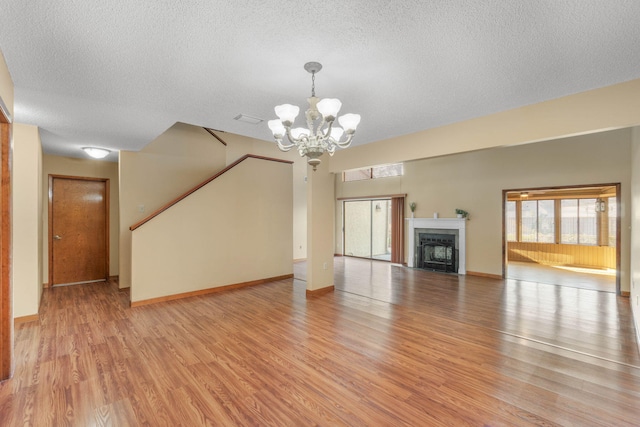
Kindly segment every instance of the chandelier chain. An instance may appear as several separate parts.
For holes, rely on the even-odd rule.
[[[316,71],[312,72],[312,97],[315,97],[315,72]]]

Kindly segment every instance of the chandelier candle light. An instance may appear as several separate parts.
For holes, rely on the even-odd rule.
[[[289,104],[280,105],[275,107],[275,112],[279,119],[269,121],[268,125],[281,151],[288,151],[296,147],[300,155],[308,157],[308,164],[312,166],[314,171],[320,162],[319,157],[325,152],[333,155],[337,147],[346,148],[350,145],[361,118],[359,114],[344,114],[337,119],[341,127],[334,127],[333,124],[342,105],[339,99],[326,98],[321,100],[315,96],[315,74],[323,68],[319,62],[309,62],[304,65],[305,70],[312,74],[312,88],[311,97],[307,99],[309,106],[306,113],[307,128],[298,127],[292,129],[291,127],[299,113],[299,107]],[[289,143],[282,142],[286,133]]]

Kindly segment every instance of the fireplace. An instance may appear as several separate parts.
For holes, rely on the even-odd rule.
[[[416,267],[430,270],[454,273],[458,272],[457,260],[456,235],[452,234],[422,233],[418,233],[416,252]]]
[[[466,230],[467,220],[455,218],[406,218],[408,229],[408,250],[407,263],[409,267],[445,271],[452,271],[462,275],[466,274]],[[429,243],[425,240],[421,243],[421,234],[439,235],[434,242]],[[424,263],[427,259],[429,263],[425,268]],[[441,265],[434,262],[444,263],[444,269]]]

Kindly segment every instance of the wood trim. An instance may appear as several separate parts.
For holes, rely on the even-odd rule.
[[[506,211],[507,191],[503,189],[502,194],[502,204],[501,208],[502,216],[502,274],[501,279],[506,278],[506,272],[508,260],[507,257],[507,247],[506,224]]]
[[[220,142],[225,146],[227,146],[227,143],[214,133],[214,130],[209,128],[203,127],[203,129]]]
[[[509,242],[507,248],[508,255],[507,256],[509,262],[532,262],[545,265],[565,265],[578,267],[599,268],[616,269],[616,248],[607,246],[587,245],[546,243],[530,242]]]
[[[14,123],[10,112],[3,99],[0,96],[0,123],[5,123],[10,124]]]
[[[621,208],[622,204],[621,197],[621,184],[617,182],[616,187],[616,292],[618,295],[622,295],[621,286],[621,219],[622,215]]]
[[[628,291],[621,291],[620,294],[623,297],[630,297],[631,293]]]
[[[105,182],[105,208],[106,212],[105,219],[106,222],[105,227],[106,239],[105,237],[106,250],[105,254],[106,274],[105,280],[108,280],[110,268],[110,178],[105,178],[87,177],[64,175],[49,174],[48,177],[48,258],[48,282],[45,287],[52,287],[53,281],[53,179],[64,179]]]
[[[306,289],[306,296],[307,298],[312,297],[316,297],[329,293],[334,292],[336,286],[333,285],[319,289],[313,290]]]
[[[480,272],[466,271],[466,275],[468,276],[481,277],[494,279],[501,280],[503,279],[503,276],[494,274]]]
[[[289,164],[293,164],[293,162],[291,161],[249,154],[242,157],[209,178],[168,203],[155,211],[145,218],[129,227],[130,230],[133,231],[171,207],[225,173],[247,159],[250,158],[261,160],[271,161]]]
[[[39,319],[39,314],[33,314],[35,315],[30,315],[26,316],[18,317],[14,319],[14,325],[31,322],[40,320]]]
[[[105,257],[105,270],[107,276],[104,278],[108,280],[110,271],[110,180],[106,178],[105,183],[105,242],[106,246]]]
[[[11,378],[13,367],[13,325],[11,267],[11,233],[12,229],[11,212],[11,182],[12,152],[11,148],[12,130],[11,118],[1,110],[0,115],[0,380]]]
[[[49,177],[52,177],[60,179],[85,180],[83,181],[109,181],[109,178],[92,177],[78,176],[66,175],[50,174]]]
[[[534,193],[540,191],[542,192],[546,190],[560,191],[565,190],[578,190],[587,188],[610,187],[616,187],[618,183],[605,183],[601,184],[581,184],[575,185],[553,186],[529,188],[520,188],[503,190],[510,193],[515,192],[515,193],[530,192]],[[545,200],[556,199],[565,199],[569,198],[571,199],[592,198],[595,193],[587,195],[581,194],[569,195],[565,194],[553,195],[545,195],[541,197],[531,194],[529,196],[527,200],[536,200],[541,199]]]
[[[293,263],[298,263],[307,261],[307,258],[302,258],[298,259],[293,259]]]
[[[337,201],[360,200],[373,200],[384,199],[399,198],[401,197],[406,198],[407,194],[405,193],[403,194],[380,195],[376,196],[366,196],[346,197],[342,197],[336,198]]]
[[[48,176],[48,286],[52,288],[53,280],[53,177],[50,173]]]
[[[132,308],[147,305],[164,302],[191,297],[204,295],[253,286],[281,280],[290,279],[294,277],[292,273],[285,275],[251,281],[240,283],[205,289],[160,297],[144,300],[129,303]]]

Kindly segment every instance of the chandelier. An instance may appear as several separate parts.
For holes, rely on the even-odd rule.
[[[344,114],[337,119],[341,127],[334,126],[334,122],[342,105],[339,99],[327,98],[321,100],[315,96],[315,74],[323,68],[319,62],[309,62],[304,65],[305,70],[312,74],[312,84],[311,97],[307,99],[309,106],[305,114],[308,128],[297,127],[292,129],[291,127],[299,113],[299,107],[289,104],[280,105],[275,107],[275,112],[279,119],[269,121],[268,125],[281,151],[288,151],[296,147],[300,155],[308,157],[308,164],[312,166],[314,171],[321,162],[319,158],[325,152],[333,155],[337,147],[346,148],[350,145],[357,127],[360,121],[360,114]],[[285,134],[289,142],[283,142]]]

